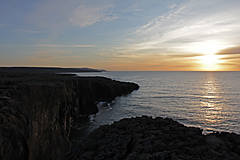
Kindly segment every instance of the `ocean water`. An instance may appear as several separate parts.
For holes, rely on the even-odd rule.
[[[201,128],[205,134],[215,131],[223,131],[240,133],[240,72],[154,72],[156,71],[150,72],[145,71],[133,72],[125,71],[121,72],[83,73],[78,73],[78,76],[102,76],[122,81],[133,82],[140,85],[140,89],[126,96],[116,98],[113,103],[103,105],[103,102],[99,104],[99,113],[90,116],[88,121],[76,123],[74,128],[86,134],[92,131],[101,125],[106,124],[110,124],[120,119],[144,115],[155,117],[169,117],[187,126],[192,126]]]

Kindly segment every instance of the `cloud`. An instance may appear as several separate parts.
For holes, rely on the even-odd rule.
[[[97,22],[106,21],[110,21],[117,18],[117,15],[113,13],[112,9],[114,6],[110,4],[108,0],[99,1],[87,1],[83,0],[79,1],[54,0],[53,0],[48,0],[50,1],[38,2],[33,7],[32,12],[27,18],[27,23],[33,24],[39,28],[44,29],[44,28],[52,30],[56,32],[62,30],[70,25],[74,25],[78,26],[83,27],[89,26]]]
[[[111,9],[112,5],[96,6],[90,6],[82,5],[73,11],[73,16],[74,17],[70,18],[70,22],[72,22],[72,24],[82,27],[84,27],[92,25],[97,22],[106,21],[110,21],[117,18],[117,15],[115,15],[111,12],[110,7]]]
[[[0,44],[1,47],[14,47],[12,46],[17,47],[45,47],[60,48],[93,48],[96,46],[94,45],[54,45],[48,44],[32,45],[17,45],[13,44],[15,45],[11,44],[5,45],[6,44],[2,45],[4,44]]]
[[[50,64],[54,62],[55,64],[67,62],[66,61],[72,62],[73,61],[79,61],[80,57],[81,58],[83,57],[79,55],[75,55],[70,53],[65,53],[64,51],[58,50],[42,50],[44,51],[38,50],[40,51],[35,51],[30,53],[34,55],[31,55],[29,58],[30,61],[34,63],[35,62],[40,63],[44,63],[44,64],[48,63]]]
[[[236,66],[237,65],[239,64],[240,60],[240,46],[235,46],[237,47],[232,47],[222,50],[216,54],[218,55],[225,56],[220,59],[225,61],[225,64],[231,65],[231,64]]]
[[[239,37],[235,36],[240,32],[240,22],[238,21],[240,17],[240,11],[237,6],[240,4],[238,1],[228,3],[223,1],[217,2],[219,1],[210,2],[205,0],[201,1],[192,0],[185,3],[183,3],[177,6],[174,6],[169,12],[159,16],[140,27],[128,37],[135,44],[134,48],[143,49],[153,49],[164,48],[164,46],[169,48],[178,46],[182,46],[183,50],[188,48],[191,44],[208,41],[219,41],[223,43],[227,46],[231,46],[231,43],[239,43]],[[175,50],[176,52],[179,50]]]
[[[239,54],[240,56],[240,46],[236,46],[238,47],[232,47],[222,50],[216,54],[220,55],[238,55]]]
[[[47,1],[38,1],[32,4],[36,4],[34,5],[33,5],[30,13],[26,18],[27,23],[31,25],[35,26],[35,28],[47,29],[56,32],[61,30],[69,25],[69,18],[71,17],[71,13],[81,2],[74,1],[58,0],[49,0]]]
[[[31,57],[30,58],[31,61],[38,62],[48,62],[53,60],[59,57],[59,55],[55,55],[55,53],[51,51],[41,51],[35,55]]]
[[[42,33],[42,31],[32,30],[22,29],[17,30],[13,31],[19,33],[24,33],[35,34]]]
[[[229,56],[221,58],[221,60],[235,60],[240,59],[240,55],[236,56],[233,55]]]
[[[189,54],[181,53],[183,54],[178,54],[168,55],[169,57],[176,58],[193,58],[198,57],[203,55],[201,54]]]
[[[93,45],[55,45],[41,44],[42,45],[38,45],[36,46],[45,47],[62,47],[69,48],[67,47],[78,48],[83,48],[96,47]]]
[[[172,4],[166,7],[169,9],[172,9],[178,6],[176,4]]]

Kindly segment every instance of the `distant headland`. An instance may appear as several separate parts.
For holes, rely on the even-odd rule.
[[[67,72],[104,72],[107,70],[101,69],[84,68],[68,68],[52,67],[0,67],[0,72],[28,72],[32,73],[30,72],[39,73],[50,73]]]

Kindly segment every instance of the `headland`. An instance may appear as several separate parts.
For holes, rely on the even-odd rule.
[[[96,101],[111,101],[116,97],[128,94],[140,87],[137,84],[125,82],[121,82],[102,77],[78,77],[73,74],[55,74],[60,72],[73,72],[73,70],[60,69],[32,68],[27,68],[1,68],[0,71],[0,159],[16,159],[20,160],[33,159],[60,159],[71,149],[71,143],[69,137],[71,130],[71,123],[80,115],[87,115],[98,113]]]

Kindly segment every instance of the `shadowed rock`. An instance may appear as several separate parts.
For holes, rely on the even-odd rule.
[[[171,119],[158,117],[154,119],[150,117],[144,116],[135,118],[123,119],[111,125],[107,125],[101,126],[84,139],[79,145],[77,149],[68,154],[67,159],[75,159],[88,160],[92,159],[101,160],[155,160],[169,160],[167,159],[175,160],[179,159],[190,160],[227,160],[240,160],[240,136],[236,134],[223,132],[221,133],[214,133],[207,135],[202,135],[202,129],[191,127],[187,127]]]
[[[0,73],[0,159],[8,160],[13,159],[23,160],[30,159],[60,159],[70,148],[69,136],[71,129],[70,127],[73,120],[77,118],[79,114],[84,115],[94,114],[98,112],[96,101],[102,100],[111,101],[118,96],[127,94],[140,87],[133,83],[127,83],[115,81],[107,78],[95,77],[77,77],[74,75],[63,75],[21,72],[15,72],[4,72]]]

